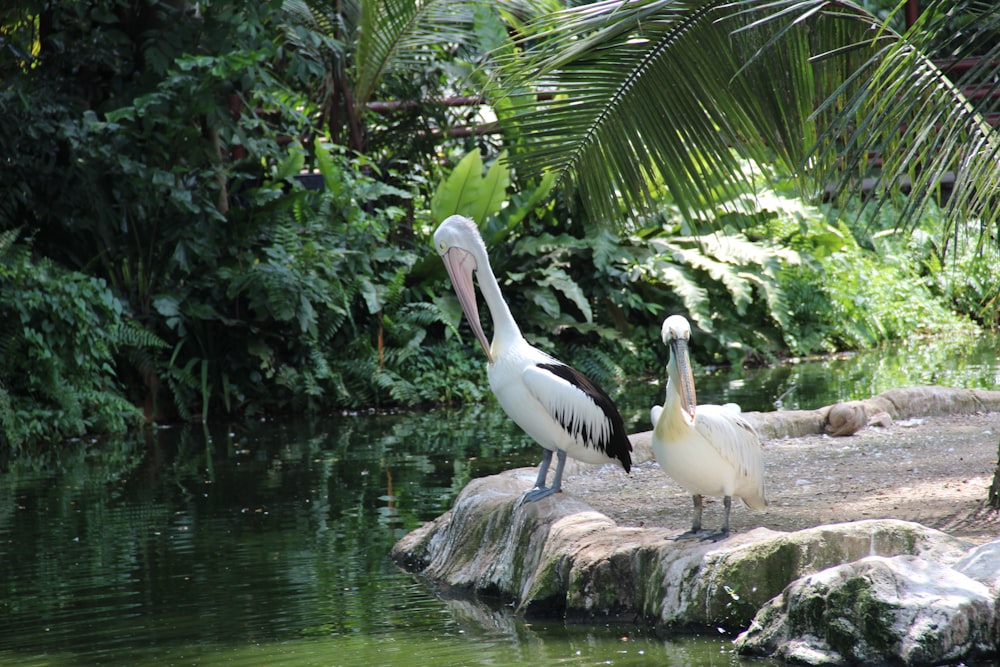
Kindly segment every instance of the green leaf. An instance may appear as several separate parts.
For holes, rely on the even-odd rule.
[[[489,217],[499,211],[506,198],[506,190],[510,183],[509,170],[502,159],[498,159],[491,165],[484,178],[482,158],[477,150],[469,153],[458,163],[447,179],[438,186],[431,201],[431,212],[434,219],[439,221],[455,214],[465,215],[480,225]]]
[[[587,323],[593,322],[593,314],[588,300],[579,285],[564,271],[560,268],[550,266],[545,269],[545,278],[541,284],[547,285],[560,292],[576,305],[584,316]]]
[[[510,184],[510,173],[505,161],[506,153],[501,153],[489,168],[480,186],[480,196],[478,201],[470,202],[468,215],[481,224],[488,218],[499,211],[507,197],[507,189]]]
[[[275,180],[286,180],[300,173],[303,169],[305,162],[305,151],[301,144],[297,142],[288,145],[288,153],[286,157],[278,162],[273,175]]]
[[[434,219],[440,221],[454,214],[460,214],[464,203],[473,200],[478,195],[475,191],[481,178],[481,174],[483,167],[481,158],[478,151],[472,151],[459,162],[447,179],[438,186],[431,200],[431,214]]]
[[[531,302],[540,307],[551,319],[558,319],[561,314],[561,310],[558,299],[554,293],[549,289],[537,288],[526,289],[526,293]]]
[[[376,314],[382,309],[382,305],[377,286],[366,278],[362,278],[359,282],[359,290],[363,297],[370,314]]]

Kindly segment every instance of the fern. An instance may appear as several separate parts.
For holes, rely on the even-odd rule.
[[[1,231],[0,234],[0,259],[4,259],[5,263],[10,261],[8,258],[9,254],[14,246],[14,244],[21,232],[21,228],[13,228]]]
[[[566,352],[566,361],[574,367],[587,375],[599,385],[607,389],[621,385],[626,373],[620,364],[606,351],[594,346],[570,346]]]
[[[21,447],[24,441],[26,436],[23,422],[19,421],[11,405],[11,398],[5,387],[0,382],[0,433],[6,442],[8,450],[13,453],[18,451]]]
[[[119,346],[142,349],[149,348],[156,348],[165,349],[171,346],[159,336],[152,332],[137,321],[131,318],[122,318],[117,321],[116,326],[112,328],[114,342]]]
[[[386,369],[380,369],[373,378],[373,384],[379,389],[387,393],[396,403],[407,406],[417,405],[421,399],[421,394],[414,384],[393,371]]]

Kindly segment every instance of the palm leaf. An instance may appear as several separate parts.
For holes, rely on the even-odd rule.
[[[371,0],[362,3],[354,55],[355,78],[354,99],[359,106],[366,104],[379,84],[389,72],[426,68],[430,50],[447,46],[451,48],[475,42],[473,10],[476,2],[448,0]]]
[[[530,147],[511,156],[520,178],[531,179],[550,169],[556,172],[559,185],[580,196],[583,206],[600,219],[621,218],[620,204],[629,209],[641,208],[668,190],[681,207],[689,211],[732,197],[746,185],[713,178],[715,174],[739,174],[737,158],[729,148],[751,129],[744,114],[715,114],[706,104],[717,90],[726,88],[738,64],[728,56],[728,33],[715,27],[716,12],[723,2],[640,1],[626,4],[605,2],[563,12],[535,23],[525,39],[541,40],[542,47],[521,57],[503,61],[515,85],[527,73],[533,73],[528,87],[512,96],[513,122],[524,146]],[[721,54],[695,76],[688,76],[685,60],[690,53],[701,50]]]
[[[577,195],[584,211],[597,220],[638,221],[666,191],[690,219],[731,201],[748,180],[738,158],[778,160],[799,177],[805,193],[818,195],[828,188],[835,197],[857,192],[860,179],[877,176],[879,187],[890,192],[912,191],[905,214],[911,221],[936,194],[939,179],[947,172],[956,174],[955,192],[949,204],[950,217],[977,215],[996,221],[996,184],[1000,182],[997,133],[962,93],[963,82],[952,83],[928,56],[949,40],[943,32],[951,3],[933,2],[922,23],[902,37],[853,4],[826,0],[745,0],[730,3],[710,0],[636,0],[624,3],[602,2],[553,14],[528,24],[520,51],[501,60],[504,75],[515,90],[510,97],[513,113],[504,123],[519,139],[510,156],[520,178],[533,178],[548,170],[557,174],[557,186]],[[986,63],[965,76],[995,81],[1000,57],[1000,41],[985,50]],[[953,3],[981,15],[982,30],[996,30],[1000,18],[981,2]],[[948,55],[961,54],[972,49],[963,42]]]

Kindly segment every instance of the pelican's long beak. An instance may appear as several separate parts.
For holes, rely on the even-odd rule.
[[[679,388],[683,410],[693,423],[695,416],[697,403],[694,379],[688,351],[688,340],[681,338],[673,338],[670,342],[670,350],[676,361]]]
[[[476,295],[473,280],[473,273],[477,267],[474,256],[463,249],[456,247],[452,247],[440,256],[444,263],[463,311],[489,362],[493,361],[489,343],[484,332],[479,316]]]

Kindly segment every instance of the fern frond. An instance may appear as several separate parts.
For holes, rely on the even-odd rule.
[[[723,284],[731,296],[737,311],[740,315],[745,314],[747,306],[752,302],[752,287],[745,279],[741,277],[738,269],[726,263],[704,254],[701,249],[676,247],[674,251],[674,256],[677,261],[691,267],[706,272],[711,279]]]
[[[682,302],[690,317],[701,330],[708,332],[713,331],[712,316],[709,301],[709,293],[707,289],[701,286],[688,270],[672,262],[655,257],[652,261],[643,266],[646,279],[667,285]]]
[[[613,389],[619,386],[626,374],[620,364],[603,349],[597,346],[571,346],[567,352],[569,363],[577,369],[584,373],[611,394]]]
[[[170,348],[169,344],[164,340],[135,320],[130,318],[125,318],[118,321],[112,331],[115,344],[122,347],[143,348]]]
[[[401,320],[410,325],[421,326],[427,326],[438,323],[447,324],[448,320],[443,315],[441,309],[434,304],[429,302],[412,302],[405,305],[400,311]]]
[[[12,247],[20,234],[21,227],[0,231],[0,257],[5,257],[8,252]]]

